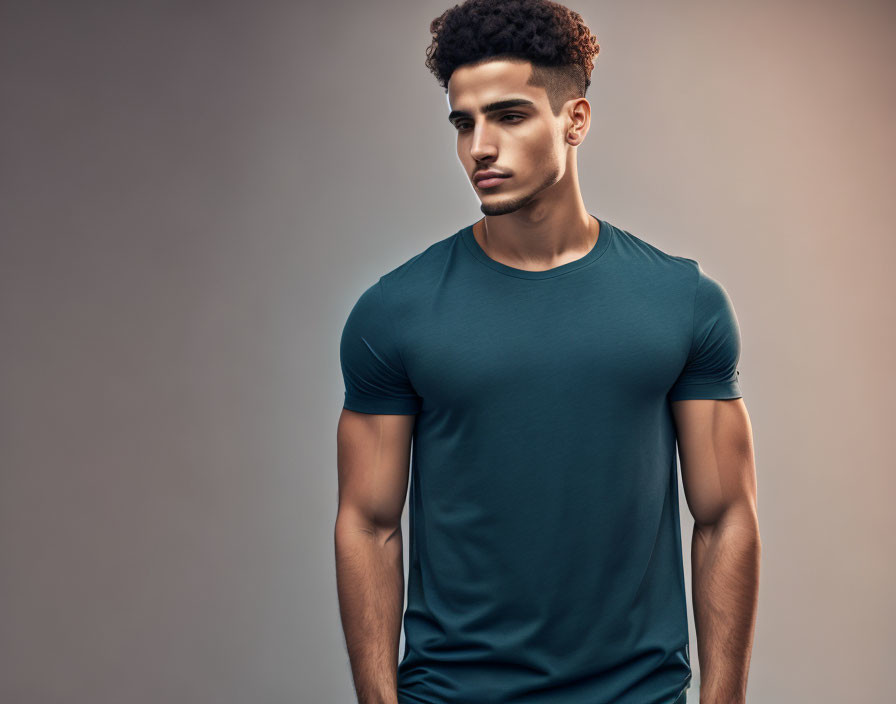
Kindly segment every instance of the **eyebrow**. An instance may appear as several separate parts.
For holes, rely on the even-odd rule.
[[[519,98],[509,99],[493,102],[485,105],[480,108],[480,113],[486,114],[514,107],[534,107],[535,103],[531,100]],[[448,120],[453,124],[456,119],[461,118],[471,118],[470,113],[459,110],[452,110],[448,116]]]

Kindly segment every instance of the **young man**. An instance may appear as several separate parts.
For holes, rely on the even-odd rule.
[[[339,348],[346,392],[338,429],[339,506],[335,529],[338,596],[355,685],[360,704],[490,704],[683,704],[691,678],[677,485],[676,439],[687,501],[694,518],[692,587],[703,704],[744,703],[757,600],[760,549],[751,427],[737,380],[741,333],[726,291],[693,260],[668,254],[586,210],[578,184],[576,154],[590,127],[591,104],[584,98],[599,45],[578,14],[548,1],[468,0],[434,20],[427,64],[447,91],[459,157],[486,214],[381,277],[360,296],[345,324]],[[404,593],[401,520],[412,454],[408,599],[404,619],[406,648],[397,662]]]

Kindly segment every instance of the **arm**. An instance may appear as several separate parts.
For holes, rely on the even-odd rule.
[[[671,404],[677,432],[682,468],[682,480],[688,505],[695,521],[692,543],[692,595],[701,677],[700,704],[744,704],[757,607],[761,546],[757,514],[757,487],[750,420],[742,398],[728,400],[680,400]]]
[[[337,427],[338,509],[334,532],[338,601],[359,704],[397,704],[397,659],[404,594],[402,537],[400,521],[407,491],[411,440],[415,415],[370,414],[343,409]]]

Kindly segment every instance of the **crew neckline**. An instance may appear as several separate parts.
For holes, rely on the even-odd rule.
[[[480,246],[473,233],[474,222],[463,228],[460,233],[460,237],[474,257],[492,269],[505,275],[527,279],[542,279],[551,278],[565,274],[590,264],[598,259],[607,250],[612,233],[612,226],[594,215],[589,213],[599,224],[599,231],[597,240],[588,253],[576,260],[545,270],[525,270],[507,265],[491,258]]]

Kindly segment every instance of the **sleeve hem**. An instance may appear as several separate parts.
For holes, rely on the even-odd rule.
[[[691,400],[698,399],[716,399],[720,400],[742,398],[742,394],[737,380],[726,382],[717,382],[695,383],[679,387],[675,392],[668,395],[669,401]]]
[[[346,392],[343,407],[349,410],[370,414],[413,415],[418,413],[420,409],[420,403],[412,399],[366,399],[350,395]]]

